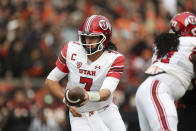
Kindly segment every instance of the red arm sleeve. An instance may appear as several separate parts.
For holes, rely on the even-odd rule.
[[[120,56],[116,58],[111,67],[106,76],[106,77],[110,76],[108,77],[113,77],[119,79],[121,78],[119,77],[121,77],[124,70],[125,61],[125,57],[124,56]]]
[[[67,52],[68,44],[65,44],[64,48],[63,49],[59,54],[58,58],[56,62],[56,65],[62,72],[67,73],[69,72],[69,70],[67,66],[66,60],[67,56]]]

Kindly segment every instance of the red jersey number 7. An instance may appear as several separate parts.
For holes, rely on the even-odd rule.
[[[82,77],[80,77],[80,83],[85,84],[85,87],[84,87],[86,91],[90,91],[91,85],[92,87],[93,79],[92,78]]]

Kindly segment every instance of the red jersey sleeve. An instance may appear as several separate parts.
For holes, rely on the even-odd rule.
[[[69,72],[69,70],[67,66],[66,60],[67,56],[67,52],[68,44],[65,44],[64,48],[63,49],[60,53],[56,62],[56,65],[62,72],[67,73]]]
[[[125,61],[125,57],[124,56],[120,56],[116,58],[111,67],[106,76],[107,77],[113,77],[119,79],[121,78],[119,77],[121,77],[124,70]]]

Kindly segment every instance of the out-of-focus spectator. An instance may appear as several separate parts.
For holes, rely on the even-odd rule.
[[[7,108],[9,112],[8,115],[7,121],[2,130],[5,131],[14,131],[12,130],[19,131],[27,131],[30,124],[31,117],[29,109],[29,102],[25,95],[24,91],[20,89],[18,89],[15,93],[14,91],[13,101],[11,101],[8,103],[7,104]]]
[[[136,88],[132,88],[132,90],[129,90],[131,91],[125,93],[125,99],[124,103],[120,106],[121,114],[127,126],[127,130],[130,131],[140,131],[138,120],[138,116],[136,110],[135,96]]]
[[[1,106],[0,111],[0,131],[2,131],[2,129],[7,122],[8,116],[8,110],[6,106],[6,103],[7,99],[1,92],[0,94],[0,108]]]
[[[27,67],[27,56],[24,51],[24,43],[20,40],[14,40],[11,45],[9,50],[8,51],[8,55],[6,59],[7,63],[6,68],[7,66],[7,72],[5,73],[10,73],[11,76],[16,77],[21,77],[22,75],[22,74]]]
[[[35,48],[31,50],[29,59],[28,64],[28,68],[27,70],[28,76],[33,77],[40,77],[44,75],[44,70],[46,66],[45,65],[45,59],[44,59],[42,54],[40,50],[37,48]]]
[[[162,0],[164,6],[172,16],[176,14],[177,12],[177,0]]]
[[[47,118],[46,113],[44,109],[40,109],[38,112],[37,116],[33,119],[29,129],[29,131],[60,131],[60,128],[54,119],[51,119]]]
[[[130,66],[127,73],[128,73],[128,77],[130,82],[133,87],[137,87],[139,83],[140,84],[146,77],[146,74],[145,76],[144,72],[148,67],[151,63],[152,51],[145,42],[141,41],[135,45],[132,49],[131,51],[131,55],[129,61],[130,62],[129,64]]]

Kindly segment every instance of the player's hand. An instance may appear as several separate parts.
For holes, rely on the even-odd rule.
[[[82,117],[82,114],[79,112],[78,112],[76,107],[74,106],[69,106],[69,110],[72,114],[74,117]]]
[[[85,91],[85,95],[84,100],[80,105],[81,106],[85,105],[89,100],[89,96],[87,92],[88,91]]]

